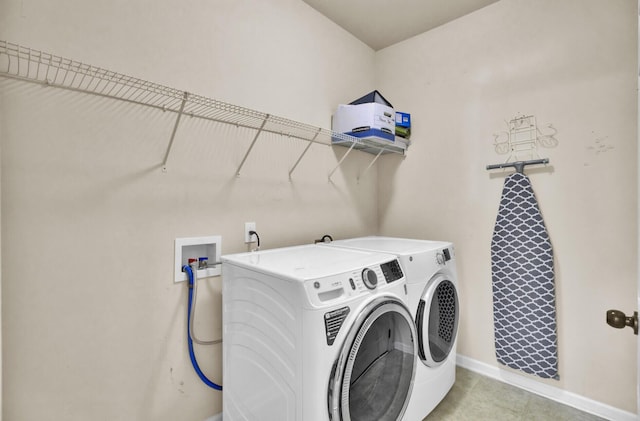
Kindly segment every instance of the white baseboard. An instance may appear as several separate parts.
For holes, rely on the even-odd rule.
[[[473,359],[459,354],[456,361],[458,366],[465,368],[483,375],[514,386],[523,389],[541,396],[612,421],[638,421],[639,417],[635,414],[608,405],[562,389],[543,383],[541,383],[529,378]]]

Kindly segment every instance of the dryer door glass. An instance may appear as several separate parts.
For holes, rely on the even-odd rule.
[[[455,285],[444,277],[440,276],[428,284],[428,285],[422,298],[419,303],[416,323],[419,337],[418,346],[420,358],[427,366],[436,366],[442,363],[448,356],[453,348],[456,338],[459,314],[458,305],[458,299]]]
[[[353,324],[337,363],[340,367],[333,380],[338,387],[330,388],[330,396],[333,391],[334,410],[330,410],[332,420],[375,421],[393,421],[400,420],[406,408],[410,394],[417,361],[417,349],[415,343],[415,328],[410,313],[404,304],[395,298],[381,296],[382,300],[376,300],[363,312],[364,320]]]

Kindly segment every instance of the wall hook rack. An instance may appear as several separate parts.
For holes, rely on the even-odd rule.
[[[289,178],[312,144],[346,146],[350,148],[329,175],[329,180],[350,152],[355,149],[374,154],[388,153],[405,154],[405,149],[395,145],[383,145],[375,141],[355,137],[242,107],[144,80],[70,59],[0,40],[0,77],[9,78],[132,103],[176,114],[176,118],[162,163],[162,170],[166,172],[168,162],[182,116],[187,115],[194,118],[256,130],[254,137],[236,172],[239,175],[260,134],[264,132],[287,136],[308,142],[307,146],[289,172]]]
[[[538,145],[547,148],[552,148],[557,146],[558,142],[554,135],[558,132],[551,123],[546,126],[552,132],[544,134],[538,127],[535,115],[528,115],[526,116],[518,116],[506,122],[507,129],[494,134],[494,147],[497,154],[509,154],[507,161],[520,161],[524,158],[532,159],[539,158],[538,151]]]

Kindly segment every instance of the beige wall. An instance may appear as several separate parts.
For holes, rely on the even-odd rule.
[[[356,176],[368,166],[371,155],[353,153],[329,183],[326,176],[346,149],[313,145],[289,181],[288,172],[306,145],[299,141],[268,134],[261,137],[238,178],[234,174],[254,132],[185,118],[178,131],[166,174],[159,169],[176,116],[98,97],[0,79],[4,107],[2,115],[2,236],[4,412],[5,420],[201,420],[221,410],[221,394],[205,387],[193,372],[185,345],[186,286],[173,283],[174,238],[221,234],[223,253],[246,251],[243,238],[244,221],[255,221],[264,248],[311,242],[327,232],[340,237],[371,234],[377,227],[377,179],[375,167],[357,183]],[[327,128],[335,105],[372,90],[374,52],[297,0],[87,2],[71,0],[61,2],[8,0],[0,16],[1,38],[167,85]],[[200,337],[220,336],[220,278],[199,289]],[[196,349],[202,368],[215,380],[221,380],[221,347],[215,346]]]
[[[0,119],[0,420],[2,420],[3,406],[3,397],[2,388],[3,384],[2,379],[3,378],[2,371],[3,360],[2,355],[2,305],[2,245],[1,241],[2,235],[2,196],[1,192],[2,188],[1,178],[2,179],[1,163],[2,161],[1,156],[2,144],[1,140],[4,138],[3,127],[4,127],[2,119]],[[2,94],[0,96],[0,115],[4,115],[5,111],[5,107]]]
[[[185,346],[185,287],[172,281],[173,242],[176,237],[222,234],[224,254],[243,250],[243,222],[255,220],[265,248],[308,242],[327,232],[340,238],[373,233],[452,240],[457,246],[463,308],[459,353],[493,365],[489,244],[504,174],[487,173],[483,166],[505,159],[493,152],[492,135],[517,113],[536,115],[540,124],[553,122],[560,146],[539,151],[552,160],[549,168],[529,171],[556,253],[561,380],[550,384],[628,411],[635,411],[635,368],[635,337],[605,326],[604,311],[609,308],[634,309],[636,261],[636,13],[634,0],[506,0],[376,54],[298,0],[85,2],[81,1],[5,0],[0,15],[0,38],[229,102],[327,128],[334,106],[377,87],[399,109],[411,112],[414,122],[413,144],[406,159],[389,156],[357,183],[356,176],[368,165],[370,156],[354,152],[329,184],[325,177],[344,151],[314,145],[289,183],[287,173],[305,144],[268,134],[261,138],[238,179],[234,173],[253,133],[186,118],[181,124],[166,174],[159,170],[175,116],[117,102],[0,79],[2,265],[3,409],[5,419],[201,420],[221,409],[221,395],[204,387],[192,371]],[[200,290],[200,336],[219,336],[220,282],[216,278]],[[219,347],[197,349],[203,369],[215,379],[221,378]],[[597,155],[593,148],[603,143],[613,148]]]
[[[534,114],[542,131],[548,122],[557,129],[558,147],[538,150],[541,156],[551,158],[549,167],[528,169],[554,248],[556,269],[560,381],[547,383],[633,413],[636,406],[636,338],[628,331],[617,331],[605,325],[605,311],[611,307],[633,312],[636,306],[637,100],[637,12],[634,0],[539,0],[505,0],[376,54],[376,84],[399,110],[411,111],[413,122],[413,144],[405,160],[384,160],[379,167],[381,234],[452,240],[456,244],[461,288],[462,315],[458,349],[460,354],[494,366],[490,257],[489,247],[505,172],[487,172],[484,166],[505,161],[506,157],[493,152],[493,133],[506,129],[505,121],[520,115]],[[605,152],[598,153],[599,145],[606,145]]]

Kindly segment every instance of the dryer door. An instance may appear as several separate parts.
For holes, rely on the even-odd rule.
[[[447,358],[454,346],[457,332],[459,313],[459,305],[456,287],[445,275],[439,274],[428,283],[419,302],[416,317],[416,326],[418,337],[418,353],[423,363],[431,367],[439,365]]]
[[[351,326],[332,371],[329,386],[328,402],[330,419],[334,421],[396,421],[402,418],[410,396],[417,362],[416,332],[412,317],[406,305],[398,299],[390,296],[382,296],[371,301],[357,317],[355,323]]]

